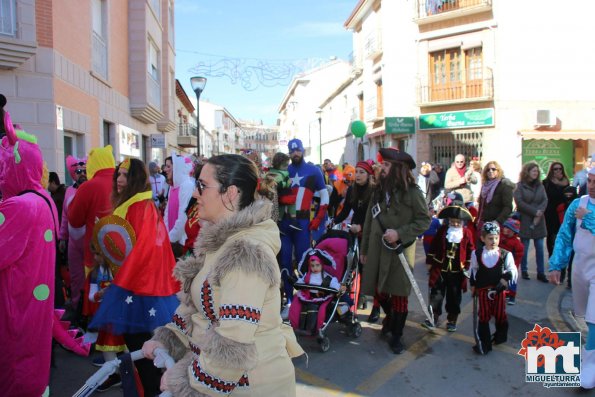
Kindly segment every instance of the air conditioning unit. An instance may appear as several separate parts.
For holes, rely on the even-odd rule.
[[[536,111],[535,124],[536,127],[543,127],[547,126],[548,127],[555,126],[557,123],[557,119],[555,115],[552,110],[542,109]]]

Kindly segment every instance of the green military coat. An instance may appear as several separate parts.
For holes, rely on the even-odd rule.
[[[384,246],[381,239],[384,234],[378,220],[373,218],[371,212],[372,208],[376,203],[374,195],[369,205],[363,230],[361,249],[361,254],[368,257],[362,273],[362,292],[367,295],[374,295],[376,291],[398,296],[409,296],[411,288],[409,280],[395,251],[391,251]],[[394,191],[387,209],[385,197],[381,198],[380,204],[381,211],[378,216],[385,228],[396,230],[404,243],[415,241],[417,237],[428,229],[431,219],[423,194],[419,188],[413,187],[406,191]],[[411,268],[414,266],[415,254],[415,242],[405,250],[404,254]]]

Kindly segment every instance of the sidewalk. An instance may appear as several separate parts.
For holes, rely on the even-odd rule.
[[[588,331],[586,322],[584,317],[575,317],[573,309],[573,304],[572,291],[565,288],[564,292],[561,293],[560,298],[559,308],[561,316],[564,321],[573,332],[580,332],[583,337],[583,344]]]

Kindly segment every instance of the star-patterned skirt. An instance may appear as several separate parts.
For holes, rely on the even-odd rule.
[[[175,295],[157,297],[155,296],[143,296],[135,294],[114,284],[112,284],[107,290],[89,327],[97,329],[103,329],[110,325],[110,331],[115,335],[139,333],[144,332],[151,332],[156,328],[166,324],[171,321],[173,315],[179,304],[179,301]]]

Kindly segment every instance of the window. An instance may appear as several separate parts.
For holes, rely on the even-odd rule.
[[[150,38],[149,43],[148,72],[155,81],[159,81],[158,55],[158,49],[154,43]]]
[[[384,116],[383,109],[383,87],[382,80],[380,80],[376,82],[376,106],[377,112],[376,116],[380,118]]]
[[[468,159],[474,156],[481,158],[483,153],[483,131],[468,131],[466,132],[458,132],[438,133],[430,134],[431,158],[432,163],[441,163],[444,169],[448,169],[455,156],[460,153],[464,155]]]
[[[16,4],[16,0],[0,0],[0,34],[5,35],[11,36],[15,36],[16,32],[16,16],[15,12]]]
[[[172,1],[168,2],[168,38],[171,45],[174,46],[175,35],[174,26],[174,11]]]
[[[107,5],[105,0],[92,0],[92,65],[93,71],[107,80],[108,74],[108,62],[107,33]]]
[[[430,101],[439,101],[481,97],[483,94],[483,87],[484,83],[483,72],[482,47],[464,49],[458,48],[452,48],[436,51],[429,54],[430,76]]]
[[[151,0],[150,3],[151,7],[153,10],[159,22],[160,22],[161,12],[160,0]]]

